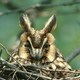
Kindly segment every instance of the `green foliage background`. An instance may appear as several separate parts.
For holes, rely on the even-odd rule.
[[[80,47],[80,4],[75,4],[73,5],[68,5],[66,6],[62,5],[50,7],[45,8],[42,12],[39,12],[38,10],[38,16],[32,19],[31,17],[31,21],[32,20],[34,25],[33,26],[34,28],[39,29],[43,28],[45,23],[52,14],[55,14],[57,18],[57,27],[55,31],[52,31],[52,32],[56,39],[56,45],[60,50],[65,58],[70,55],[70,53],[74,51],[76,49]],[[9,49],[10,48],[16,43],[17,39],[18,36],[22,29],[19,26],[19,20],[21,13],[17,12],[13,12],[8,14],[1,14],[9,11],[13,11],[9,9],[6,4],[5,1],[10,1],[11,4],[15,6],[19,9],[26,9],[32,6],[38,4],[36,3],[41,3],[43,1],[49,1],[47,0],[1,0],[0,3],[0,42]],[[73,69],[79,69],[80,67],[80,56],[79,56],[74,59],[74,60],[70,62],[70,66],[71,65]],[[51,0],[51,4],[58,4],[71,2],[76,0]],[[6,55],[5,50],[3,55],[2,56],[6,59],[7,57],[7,53]],[[30,14],[34,16],[34,13],[32,13]]]

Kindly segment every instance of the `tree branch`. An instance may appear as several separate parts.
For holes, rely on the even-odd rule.
[[[71,6],[76,4],[80,4],[80,1],[74,1],[70,2],[62,3],[58,3],[52,4],[54,3],[48,4],[38,4],[34,6],[34,8],[47,7],[52,7],[65,6]]]
[[[23,13],[25,10],[28,14],[29,12],[29,10],[36,10],[41,11],[39,9],[43,8],[41,9],[46,8],[54,7],[65,6],[71,6],[76,4],[80,4],[80,1],[74,1],[72,2],[62,3],[58,3],[52,4],[54,3],[46,4],[40,4],[40,3],[27,8],[26,10],[24,9],[15,9],[8,11],[4,12],[0,12],[0,16],[5,15],[7,15],[13,13]],[[78,12],[80,12],[79,10]]]
[[[73,59],[79,55],[80,55],[80,48],[79,48],[75,50],[71,53],[70,54],[66,59],[66,60],[68,63],[72,61]]]

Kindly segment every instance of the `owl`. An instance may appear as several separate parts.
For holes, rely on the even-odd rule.
[[[33,28],[32,27],[29,17],[28,18],[27,14],[23,14],[20,18],[20,24],[22,28],[25,31],[21,34],[20,38],[20,42],[18,48],[18,50],[14,52],[15,53],[11,55],[14,57],[10,59],[10,62],[17,63],[16,60],[22,65],[29,64],[33,64],[38,66],[42,66],[45,67],[46,65],[46,68],[56,70],[70,70],[71,68],[65,60],[59,50],[55,45],[55,39],[53,35],[51,33],[52,29],[54,31],[56,27],[56,16],[54,15],[52,15],[48,21],[46,23],[44,28],[40,30],[36,30]],[[14,58],[15,60],[12,59]]]

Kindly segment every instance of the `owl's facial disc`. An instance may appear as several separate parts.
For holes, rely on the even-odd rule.
[[[32,57],[37,60],[40,60],[44,55],[47,51],[49,47],[49,45],[47,41],[47,38],[44,38],[44,39],[41,46],[34,46],[34,44],[32,42],[30,37],[28,37],[28,39],[26,43],[26,47],[29,51],[31,56]]]

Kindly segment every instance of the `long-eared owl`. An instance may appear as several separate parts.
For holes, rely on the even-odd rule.
[[[33,28],[32,27],[31,23],[27,15],[25,14],[23,14],[20,18],[20,24],[22,28],[24,31],[21,35],[20,39],[20,43],[18,49],[15,53],[15,54],[12,55],[21,65],[28,64],[28,63],[37,65],[42,66],[47,65],[48,67],[49,68],[55,70],[67,70],[71,69],[71,68],[65,60],[62,55],[59,51],[57,47],[56,49],[55,43],[55,39],[53,35],[51,33],[52,29],[52,27],[54,31],[56,27],[56,16],[54,15],[52,15],[45,25],[45,27],[44,28],[40,30],[36,30]],[[16,61],[12,59],[10,59],[10,62],[16,63]]]

